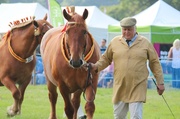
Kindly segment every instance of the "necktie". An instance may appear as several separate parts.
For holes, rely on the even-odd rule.
[[[129,47],[129,42],[132,40],[126,40],[126,41]]]

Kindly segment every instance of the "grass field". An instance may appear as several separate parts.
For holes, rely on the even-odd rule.
[[[50,110],[50,104],[48,98],[48,92],[46,86],[46,85],[37,86],[29,85],[26,91],[25,96],[24,102],[23,102],[21,115],[16,116],[11,118],[10,119],[48,119]],[[155,89],[155,88],[151,89],[148,89],[147,97],[147,101],[144,105],[143,115],[143,119],[174,119],[172,115],[162,97],[158,95]],[[94,115],[94,119],[113,119],[113,109],[111,101],[112,93],[112,88],[98,88],[96,97],[95,102],[96,106],[96,110]],[[176,89],[167,89],[164,94],[164,97],[169,105],[172,111],[176,118],[176,119],[180,119],[180,90]],[[10,91],[8,90],[4,87],[0,87],[0,119],[9,119],[9,118],[6,117],[6,111],[7,107],[11,105],[13,101]],[[58,119],[63,119],[63,108],[64,104],[60,94],[59,95],[57,105],[57,111]],[[82,97],[82,105],[84,105],[85,101]]]

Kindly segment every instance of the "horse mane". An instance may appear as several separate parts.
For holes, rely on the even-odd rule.
[[[82,23],[85,24],[85,27],[86,27],[86,23],[85,23],[85,20],[83,21],[81,19],[79,19],[80,18],[80,15],[79,14],[75,12],[75,6],[67,6],[66,9],[69,15],[72,16],[72,18],[75,20],[75,22],[70,22],[70,24],[73,24],[74,25],[74,24],[77,25],[77,24],[82,24]],[[76,22],[76,23],[75,23]]]
[[[31,15],[28,19],[28,17],[20,19],[22,20],[17,20],[9,23],[9,25],[11,28],[12,31],[13,29],[23,27],[33,22],[31,21],[34,21],[35,17],[36,16],[31,17]]]
[[[11,30],[9,31],[4,34],[2,38],[1,44],[0,46],[1,46],[5,43],[2,43],[3,40],[4,42],[7,41],[7,40],[10,36],[11,31],[12,30],[16,28],[20,28],[26,26],[31,23],[32,23],[33,20],[34,22],[35,16],[31,17],[31,16],[28,18],[29,17],[23,18],[20,20],[16,20],[12,22],[9,23],[9,25],[11,28]]]
[[[71,16],[75,14],[75,6],[68,6],[66,7],[67,11]]]
[[[6,42],[7,41],[8,41],[9,36],[10,38],[10,31],[8,31],[8,32],[4,34],[1,41],[0,42],[0,47],[4,45]]]

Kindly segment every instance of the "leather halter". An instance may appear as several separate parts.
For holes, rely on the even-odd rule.
[[[67,25],[66,24],[62,31],[62,36],[63,34],[61,41],[61,50],[64,57],[67,62],[69,62],[69,59],[66,57],[64,47],[63,49],[63,44],[65,41],[65,33]],[[93,44],[90,50],[86,55],[84,58],[85,61],[87,62],[91,57],[94,51],[94,46],[95,48],[94,43],[94,39],[91,37]],[[73,23],[78,24],[75,22],[70,22],[67,24],[75,24]]]

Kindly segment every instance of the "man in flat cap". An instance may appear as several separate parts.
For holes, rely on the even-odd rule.
[[[148,76],[149,74],[147,66],[147,60],[152,73],[153,73],[157,83],[157,90],[159,95],[162,95],[165,89],[164,84],[164,80],[161,66],[159,60],[158,56],[153,46],[148,39],[140,35],[136,31],[136,19],[131,17],[127,17],[120,21],[121,31],[122,35],[117,36],[111,40],[110,44],[109,44],[107,49],[97,62],[95,64],[91,63],[92,68],[95,72],[99,72],[104,69],[108,66],[113,62],[114,66],[114,74],[113,95],[112,100],[114,108],[114,119],[126,119],[128,110],[130,113],[130,119],[142,119],[143,105],[146,101],[147,83]]]

